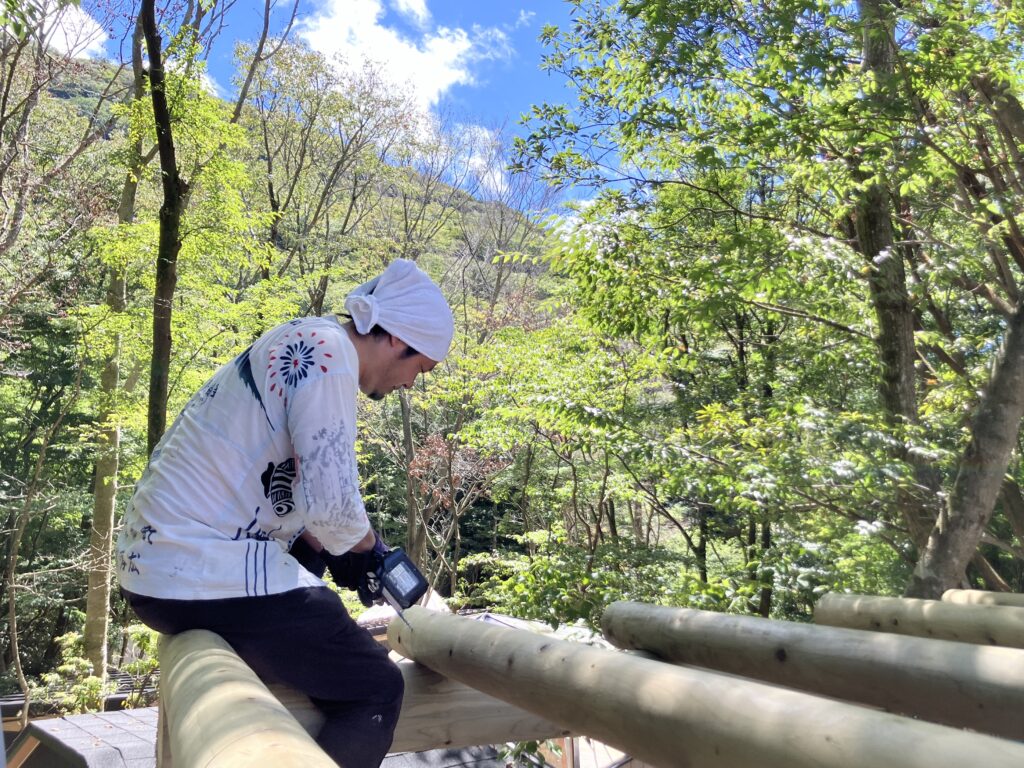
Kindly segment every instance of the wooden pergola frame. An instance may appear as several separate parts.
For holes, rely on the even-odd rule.
[[[976,764],[999,768],[1024,764],[1024,729],[1024,649],[1004,648],[634,604],[614,604],[606,610],[604,634],[619,646],[645,650],[656,657],[620,652],[413,607],[404,613],[408,623],[392,622],[388,635],[391,647],[407,659],[400,664],[406,679],[406,695],[393,749],[401,751],[553,738],[582,733],[657,767],[704,766],[711,768],[850,768],[876,764],[902,768],[951,768]],[[278,688],[273,694],[218,636],[205,632],[192,632],[161,640],[161,719],[158,767],[227,768],[252,765],[309,768],[334,766],[309,734],[319,728],[318,713],[305,698]],[[1004,611],[1024,609],[953,602],[953,595],[940,607],[915,605],[914,610],[948,615],[952,611],[989,610],[989,621]],[[869,602],[836,598],[853,615]],[[1006,738],[961,729],[978,727]],[[924,635],[936,630],[921,624]]]

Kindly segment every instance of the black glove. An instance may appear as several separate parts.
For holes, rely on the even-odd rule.
[[[296,559],[301,566],[318,578],[322,577],[327,567],[322,555],[329,554],[325,552],[317,552],[304,538],[300,537],[292,544],[289,554]]]
[[[384,555],[391,550],[375,531],[375,545],[367,552],[348,552],[342,555],[333,555],[325,551],[319,553],[334,581],[339,587],[355,590],[362,604],[368,607],[383,600],[379,574],[382,569]]]
[[[392,550],[382,539],[378,533],[374,530],[375,542],[371,550],[367,553],[373,561],[373,567],[363,572],[356,590],[361,603],[366,607],[370,607],[374,604],[382,604],[384,600],[381,578],[384,567],[384,556]]]
[[[368,608],[375,604],[382,604],[384,600],[381,581],[378,575],[384,566],[381,560],[378,569],[380,570],[365,573],[357,588],[357,595],[362,605]]]
[[[335,584],[343,588],[357,590],[367,582],[367,573],[376,574],[382,564],[382,557],[374,551],[370,550],[362,553],[349,552],[342,555],[332,555],[324,551],[321,556],[325,562]]]

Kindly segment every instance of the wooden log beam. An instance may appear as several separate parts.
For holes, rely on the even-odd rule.
[[[618,601],[605,608],[601,623],[606,638],[620,648],[646,650],[672,662],[694,665],[865,704],[943,724],[964,727],[1012,739],[1024,740],[1024,650],[976,645],[848,629]]]
[[[957,604],[988,605],[1016,607],[1024,607],[1024,594],[1019,593],[999,592],[981,590],[951,589],[945,591],[941,597],[941,601]]]
[[[942,768],[982,763],[991,768],[1024,764],[1024,744],[962,731],[713,672],[677,667],[625,654],[539,636],[526,631],[490,626],[459,617],[433,613],[414,606],[404,613],[413,629],[400,622],[391,623],[389,638],[391,647],[447,676],[592,737],[660,768],[684,766],[786,768],[849,768],[881,764],[894,768]]]
[[[160,768],[203,766],[272,765],[335,766],[312,740],[323,724],[323,715],[304,694],[281,684],[264,685],[219,636],[209,632],[195,631],[160,638],[161,704],[158,753]],[[405,681],[405,695],[391,751],[398,752],[558,738],[571,733],[550,721],[447,678],[419,664],[404,659],[398,663]],[[296,762],[275,762],[277,751],[260,752],[255,762],[250,746],[262,751],[268,741],[277,749],[290,749],[297,742]],[[327,763],[305,760],[310,749],[316,750]]]
[[[280,768],[337,768],[335,764],[224,640],[217,635],[199,629],[173,636],[162,636],[159,649],[161,673],[160,690],[162,723],[158,753],[164,758],[171,753],[175,768],[250,768],[256,764]]]
[[[456,748],[519,741],[545,740],[570,736],[570,732],[550,721],[443,676],[424,666],[408,660],[401,660],[398,664],[405,681],[405,694],[391,752],[415,752],[441,748]],[[287,686],[272,684],[268,688],[311,734],[318,733],[323,721],[323,715],[305,695]]]
[[[1017,607],[958,604],[933,600],[829,593],[821,597],[815,605],[814,618],[817,624],[918,636],[980,644],[1019,648],[1024,648],[1024,608]]]

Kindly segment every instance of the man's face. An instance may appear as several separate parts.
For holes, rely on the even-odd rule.
[[[402,388],[407,389],[413,385],[417,376],[430,371],[437,365],[435,361],[420,353],[408,355],[408,345],[393,336],[383,342],[386,346],[378,360],[378,364],[368,373],[367,380],[361,388],[364,393],[372,399],[379,400],[396,389]]]

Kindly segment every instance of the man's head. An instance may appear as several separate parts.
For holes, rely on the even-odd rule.
[[[447,355],[454,333],[454,322],[452,312],[438,286],[412,262],[400,259],[393,262],[381,275],[354,289],[345,300],[345,308],[351,317],[360,365],[359,383],[361,391],[377,400],[398,387],[410,387],[417,376],[430,370]]]
[[[433,369],[438,363],[408,345],[396,336],[384,330],[378,324],[366,334],[359,335],[356,330],[354,340],[359,358],[359,386],[361,391],[372,399],[379,400],[396,389],[406,389],[412,386],[416,377]]]

